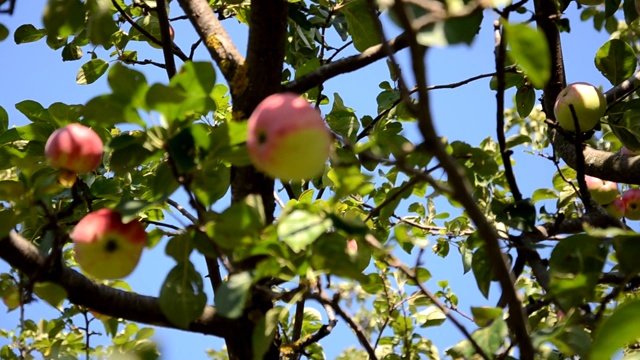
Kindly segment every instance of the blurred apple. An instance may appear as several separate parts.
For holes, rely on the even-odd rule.
[[[142,251],[146,245],[147,237],[143,226],[136,220],[124,224],[120,215],[117,211],[109,209],[101,209],[85,216],[75,227],[70,236],[74,244],[76,260],[83,271],[92,276],[99,279],[115,279],[122,278],[130,274],[138,264]]]
[[[620,198],[616,198],[609,204],[603,206],[606,211],[613,216],[618,219],[624,218],[625,214],[625,205],[624,201]]]
[[[351,239],[347,240],[346,252],[350,255],[354,255],[357,254],[358,250],[358,245],[356,240],[354,239]]]
[[[640,220],[640,189],[630,189],[626,191],[622,194],[622,199],[625,206],[625,210],[624,215],[627,219],[632,220]]]
[[[561,91],[556,100],[554,107],[554,111],[555,117],[559,124],[564,130],[572,132],[576,131],[576,129],[572,113],[569,105],[573,105],[577,117],[581,132],[591,131],[597,125],[600,119],[605,113],[607,104],[604,96],[599,89],[588,83],[578,82],[569,85]]]
[[[590,194],[594,200],[599,204],[603,205],[611,203],[618,196],[619,192],[617,183],[600,179],[599,178],[586,175],[585,177],[585,181]]]
[[[85,126],[75,123],[71,123],[53,132],[49,137],[45,146],[45,155],[50,162],[52,167],[61,170],[60,177],[60,182],[64,185],[70,186],[75,181],[76,175],[90,172],[96,169],[101,163],[103,154],[103,143],[100,137],[91,129]]]
[[[257,169],[274,178],[278,178],[284,181],[309,179],[322,174],[327,159],[331,151],[332,137],[319,112],[315,109],[304,99],[296,94],[290,93],[278,93],[265,98],[256,108],[249,119],[247,144],[249,154],[254,165]]]

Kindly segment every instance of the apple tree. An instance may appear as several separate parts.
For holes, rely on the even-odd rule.
[[[110,90],[83,103],[39,103],[37,98],[0,106],[0,256],[10,270],[0,275],[0,293],[7,310],[21,313],[17,323],[0,322],[1,359],[61,358],[157,358],[152,325],[223,338],[226,347],[210,352],[209,357],[236,359],[325,359],[324,349],[335,343],[336,326],[346,326],[359,344],[344,350],[339,359],[576,359],[607,359],[622,352],[627,359],[638,358],[640,303],[639,237],[633,229],[640,217],[640,138],[637,60],[640,29],[637,6],[632,0],[581,1],[555,0],[488,1],[390,0],[177,0],[48,0],[40,24],[25,24],[11,31],[0,23],[0,40],[43,45],[78,63],[77,84],[85,86],[106,80]],[[495,117],[474,120],[487,124],[486,138],[476,145],[438,132],[430,98],[439,89],[460,87],[485,79],[487,92],[495,95]],[[485,17],[494,17],[492,59],[495,71],[444,85],[431,84],[427,73],[436,71],[424,55],[434,47],[465,46],[475,42]],[[611,36],[593,56],[595,66],[609,83],[567,87],[561,34],[591,41],[570,30],[580,20]],[[339,94],[325,92],[325,83],[385,60],[389,71],[379,74],[380,92],[366,101],[377,106],[377,114],[358,116]],[[160,247],[173,260],[162,270],[163,284],[158,293],[141,294],[123,278],[138,262],[138,247],[143,237],[146,251]],[[430,252],[449,262],[462,263],[465,275],[477,284],[477,299],[458,298],[456,282],[433,282],[425,256]],[[518,181],[530,170],[512,161],[515,150],[545,159],[551,186],[524,192]],[[309,112],[271,103],[270,117],[257,128],[247,121],[264,99],[281,92],[308,107]],[[450,348],[432,341],[425,329],[455,330],[460,341]],[[96,135],[51,141],[52,135],[78,122]],[[194,44],[174,42],[176,22],[189,23],[198,40]],[[240,48],[227,31],[231,22],[242,24],[248,33],[246,47]],[[0,0],[0,22],[28,3],[21,0]],[[60,311],[48,319],[31,318],[30,309],[47,303]],[[151,46],[162,49],[154,60],[140,57],[139,49]],[[19,127],[6,111],[13,106],[28,123]],[[98,161],[87,169],[85,147],[98,151]],[[145,236],[134,235],[129,224],[143,224]],[[163,73],[166,81],[147,81],[150,73]],[[207,263],[205,273],[193,265],[196,257]],[[312,125],[305,118],[321,115],[324,123]],[[106,338],[96,346],[96,327]]]

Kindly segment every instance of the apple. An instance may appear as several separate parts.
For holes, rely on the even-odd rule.
[[[626,191],[622,194],[622,199],[625,206],[625,210],[624,215],[627,219],[632,220],[640,220],[640,189],[630,189]]]
[[[169,26],[169,30],[171,42],[172,40],[172,43],[175,37],[175,33],[173,28],[170,24]],[[157,44],[154,42],[150,40],[148,42],[151,47],[158,49],[162,49],[162,45]],[[162,41],[159,28],[158,29],[158,33],[153,35],[157,35],[156,37],[157,39]]]
[[[358,254],[357,253],[358,249],[358,245],[356,240],[354,239],[348,239],[346,243],[346,250],[347,254],[352,255]]]
[[[10,311],[15,309],[20,306],[20,295],[18,289],[14,289],[10,291],[6,295],[2,297],[2,300],[5,305],[8,309]]]
[[[607,104],[604,95],[599,89],[588,83],[578,82],[569,85],[560,92],[554,105],[554,112],[556,120],[564,130],[572,132],[576,130],[572,113],[569,105],[573,105],[577,117],[581,132],[591,131],[597,125],[600,119],[605,113]]]
[[[278,93],[265,98],[256,108],[251,115],[248,122],[248,137],[247,141],[248,151],[253,164],[257,169],[272,177],[285,181],[310,179],[321,174],[331,150],[332,136],[325,124],[320,113],[309,104],[304,98],[292,93]]]
[[[68,172],[76,174],[81,174],[90,172],[96,169],[101,163],[103,154],[103,142],[96,132],[85,126],[75,123],[71,123],[53,132],[48,139],[45,146],[45,154],[54,168],[61,169]]]
[[[604,0],[577,0],[578,3],[582,5],[591,6],[596,6],[601,4],[604,3]]]
[[[123,224],[121,214],[114,210],[105,208],[91,213],[82,218],[75,227],[70,236],[74,244],[75,258],[81,269],[88,274],[99,279],[117,279],[125,277],[131,273],[137,265],[147,241],[146,233],[141,223],[136,220]]]
[[[585,180],[588,190],[592,197],[598,204],[603,205],[613,202],[619,193],[618,187],[617,183],[600,179],[596,177],[585,175]]]
[[[618,219],[620,219],[625,216],[625,205],[624,201],[620,198],[616,198],[612,202],[608,204],[603,206],[606,211],[613,216]]]

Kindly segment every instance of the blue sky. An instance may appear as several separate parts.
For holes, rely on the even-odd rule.
[[[88,58],[87,54],[79,61],[62,63],[60,51],[51,51],[44,43],[44,39],[35,43],[16,45],[11,36],[0,44],[0,77],[4,86],[0,93],[0,105],[9,113],[10,125],[20,126],[28,121],[13,105],[26,99],[38,101],[45,107],[58,101],[70,104],[86,102],[94,96],[108,92],[105,76],[92,85],[81,86],[75,83],[76,71]],[[437,90],[431,93],[432,107],[438,131],[450,140],[461,140],[475,145],[488,136],[495,136],[495,94],[489,90],[487,78],[456,89]],[[426,59],[430,85],[453,83],[480,74],[494,71],[493,55],[494,45],[492,22],[497,16],[487,10],[480,33],[471,46],[459,46],[431,49]],[[593,59],[596,51],[608,38],[607,34],[595,32],[590,22],[579,22],[577,6],[573,2],[566,14],[571,20],[572,32],[562,36],[568,82],[585,81],[608,88],[608,82],[595,68]],[[359,117],[376,114],[375,96],[380,92],[378,84],[387,80],[387,67],[383,60],[365,69],[330,80],[325,85],[325,94],[339,93],[346,105],[354,109]],[[462,266],[456,253],[443,260],[427,251],[424,262],[434,277],[426,285],[436,291],[438,280],[449,279],[453,290],[459,297],[461,310],[469,314],[469,306],[494,305],[499,288],[493,287],[490,302],[481,297],[471,275],[462,277]],[[158,328],[154,338],[160,345],[164,359],[205,359],[204,349],[221,348],[222,342],[216,338],[174,330]],[[172,260],[163,254],[164,242],[152,250],[147,251],[135,272],[126,279],[138,293],[157,295],[164,278],[173,265]],[[524,153],[519,147],[514,155],[516,176],[523,195],[529,196],[535,188],[552,186],[551,175],[555,170],[548,160]],[[28,3],[19,0],[13,17],[0,16],[0,21],[13,32],[20,24],[31,23],[37,27],[41,25],[40,15],[46,1],[33,0]],[[328,359],[334,358],[345,347],[357,344],[357,340],[342,321],[336,329],[323,343]],[[440,328],[425,329],[423,335],[433,340],[441,352],[461,339],[459,333],[448,324]],[[174,23],[177,44],[186,50],[198,37],[187,21]],[[246,29],[231,18],[223,23],[242,52],[246,44]],[[51,316],[56,312],[43,303],[27,306],[26,316],[33,319]],[[165,71],[149,66],[135,66],[139,70],[144,71],[149,83],[167,82]],[[141,43],[138,47],[140,59],[152,59],[162,61],[161,51]],[[13,327],[17,322],[18,311],[0,316],[0,328]],[[411,124],[406,124],[406,136],[415,141],[420,141],[420,136]],[[204,260],[194,255],[192,260],[200,271],[206,274]],[[388,21],[387,35],[391,36],[400,30]],[[200,47],[195,59],[208,60],[208,54]],[[227,197],[216,204],[216,209],[223,209],[229,204]],[[438,202],[439,211],[452,211],[445,202]],[[398,55],[401,64],[408,64],[406,51]],[[99,56],[106,59],[109,53],[98,48]],[[174,1],[172,16],[181,13]],[[0,261],[0,272],[8,271],[7,265]],[[176,199],[185,199],[179,190]],[[474,324],[462,321],[471,330]]]

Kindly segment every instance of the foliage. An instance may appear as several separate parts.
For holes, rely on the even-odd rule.
[[[637,56],[640,24],[633,0],[606,0],[603,5],[581,6],[568,1],[539,0],[510,3],[495,1],[310,0],[292,1],[181,0],[171,6],[165,1],[49,0],[43,14],[43,29],[27,23],[12,31],[15,44],[36,43],[60,51],[63,61],[78,61],[77,84],[86,86],[106,77],[110,90],[81,104],[52,103],[46,107],[34,98],[14,105],[30,123],[18,127],[0,105],[0,256],[12,269],[0,275],[0,296],[9,311],[21,311],[19,324],[2,324],[0,358],[113,358],[154,359],[160,356],[150,324],[225,338],[226,347],[207,352],[214,359],[324,358],[338,320],[350,327],[360,345],[345,349],[337,359],[438,359],[442,358],[607,359],[622,349],[627,359],[638,357],[639,276],[637,234],[591,200],[583,180],[586,174],[618,182],[624,190],[640,185],[640,161],[618,149],[640,150]],[[277,91],[297,92],[322,110],[328,127],[335,134],[334,151],[322,175],[304,182],[275,182],[254,170],[246,150],[246,119],[261,99]],[[165,280],[159,294],[140,295],[124,281],[98,281],[77,273],[67,235],[87,212],[104,207],[119,209],[125,220],[140,219],[147,225],[150,249],[159,245],[174,262],[163,269]],[[565,14],[577,12],[598,31],[606,31],[611,37],[594,55],[595,66],[613,87],[606,94],[609,110],[595,131],[576,135],[557,128],[551,108],[565,81],[559,36],[572,28]],[[429,105],[429,91],[462,86],[481,78],[491,78],[487,90],[497,94],[497,130],[476,145],[435,132]],[[484,16],[492,12],[501,18],[496,23],[495,71],[453,84],[428,87],[424,58],[427,47],[472,44]],[[92,127],[106,144],[103,162],[95,172],[81,175],[72,187],[63,186],[43,154],[45,144],[52,131],[75,121]],[[326,94],[322,83],[386,57],[390,72],[380,75],[376,117],[357,115],[338,93]],[[443,280],[427,285],[432,273],[422,259],[428,250],[449,262],[461,262],[466,276],[472,276],[485,303],[471,304],[455,295],[459,285]],[[547,158],[549,167],[557,170],[550,189],[542,187],[522,195],[515,177],[520,170],[510,157],[515,149]],[[169,36],[170,22],[189,21],[199,36],[188,56]],[[451,323],[460,333],[460,343],[446,349],[430,340],[426,329],[441,329]],[[237,49],[223,28],[232,20],[248,26],[250,34],[246,51]],[[39,298],[58,311],[50,319],[32,320],[24,310]],[[163,59],[140,60],[137,49],[151,45],[162,48]],[[386,40],[380,19],[387,16],[405,32]],[[408,48],[412,67],[401,68],[393,54]],[[103,325],[107,345],[95,345],[97,322]],[[167,81],[152,83],[147,80],[152,71],[166,71]],[[195,49],[209,52],[212,61],[192,61]],[[197,271],[193,256],[206,258],[208,274]],[[413,144],[406,132],[418,128],[423,141]],[[513,109],[505,105],[505,90],[514,89]],[[487,299],[500,283],[500,300],[494,305]],[[0,41],[9,39],[9,29],[0,23]],[[347,246],[354,239],[357,252]],[[170,221],[179,216],[181,227]],[[216,295],[207,299],[207,287]]]

